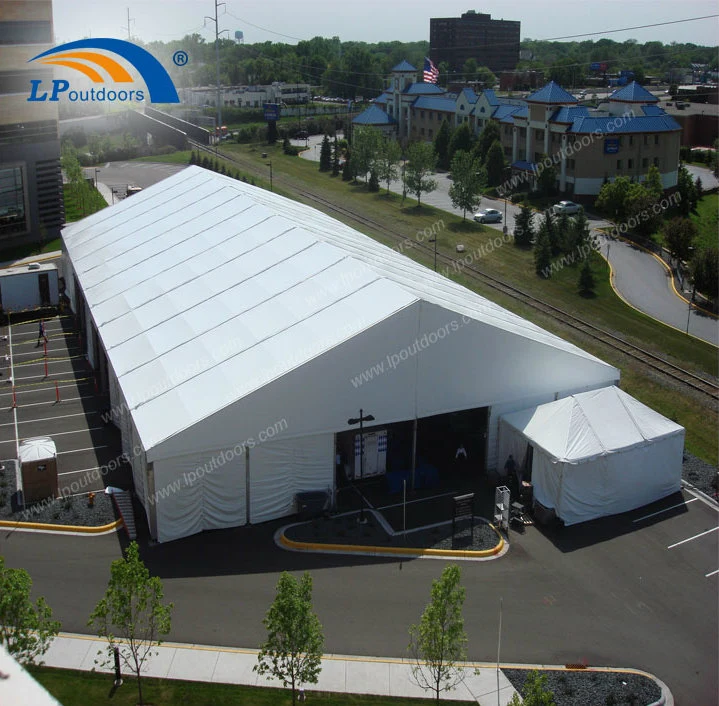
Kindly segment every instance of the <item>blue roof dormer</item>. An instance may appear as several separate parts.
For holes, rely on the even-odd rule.
[[[392,73],[409,72],[417,72],[417,69],[410,64],[410,63],[405,60],[401,61],[401,62],[391,69]]]
[[[578,100],[554,81],[550,81],[547,85],[537,91],[526,98],[526,103],[537,103],[553,105],[572,104],[577,104]]]
[[[609,96],[609,101],[628,103],[658,103],[659,99],[635,81],[617,90]]]

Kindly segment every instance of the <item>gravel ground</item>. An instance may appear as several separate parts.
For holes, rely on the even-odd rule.
[[[683,479],[711,497],[716,498],[717,486],[717,482],[719,479],[719,469],[704,461],[685,452],[682,474]]]
[[[284,534],[291,540],[319,543],[328,543],[398,547],[474,550],[490,549],[497,545],[499,537],[485,521],[477,518],[472,532],[468,521],[460,521],[453,539],[451,523],[437,527],[410,532],[405,535],[390,535],[371,512],[366,512],[367,523],[361,525],[358,521],[358,513],[334,517],[319,518],[288,528]]]
[[[547,677],[546,687],[553,692],[556,706],[649,706],[661,697],[661,689],[653,680],[641,675],[622,673],[587,671],[583,670],[561,671],[545,670],[540,672]],[[504,674],[521,695],[525,680],[531,670],[519,669],[502,669]]]
[[[103,493],[96,493],[93,507],[89,507],[87,495],[56,499],[36,504],[18,512],[13,512],[11,500],[17,489],[16,478],[15,461],[2,461],[3,468],[0,472],[0,520],[83,526],[102,526],[115,521],[116,517],[111,497]]]

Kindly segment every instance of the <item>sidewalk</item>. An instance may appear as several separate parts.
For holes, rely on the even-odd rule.
[[[258,676],[252,669],[257,662],[257,650],[240,649],[171,643],[166,643],[158,648],[159,654],[148,661],[145,675],[161,678],[218,683],[281,687],[281,682]],[[317,685],[307,685],[306,690],[308,694],[313,691],[383,695],[395,697],[432,697],[410,681],[410,661],[398,659],[325,655],[322,661],[322,671]],[[474,667],[468,668],[465,681],[456,689],[441,696],[443,700],[472,701],[485,706],[506,706],[516,692],[500,669],[499,680],[499,702],[497,698],[497,671],[495,667],[477,664],[480,674],[474,675]],[[43,658],[46,666],[87,671],[112,671],[98,669],[94,663],[98,651],[104,649],[108,643],[89,636],[61,632]]]

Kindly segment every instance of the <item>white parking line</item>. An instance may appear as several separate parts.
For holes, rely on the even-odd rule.
[[[91,411],[60,415],[54,416],[54,417],[34,419],[23,420],[19,420],[17,424],[27,424],[39,422],[52,421],[59,419],[69,418],[79,416],[84,416],[99,413],[96,409],[94,412]],[[0,423],[0,427],[12,425],[14,423],[10,422],[8,423]]]
[[[705,574],[705,577],[710,577],[714,575],[719,574],[719,569],[716,570],[709,573]]]
[[[655,516],[679,507],[681,507],[697,500],[697,498],[694,498],[653,513],[637,519],[633,520],[633,524]]]
[[[60,452],[56,455],[62,455],[81,452],[88,451],[92,451],[103,448],[108,448],[108,445],[100,445],[92,447]]]
[[[70,398],[62,398],[60,403],[65,403],[92,399],[94,400],[96,399],[94,395],[86,395]],[[58,403],[54,400],[45,401],[34,403],[26,403],[22,405],[23,409],[35,406],[48,405],[54,406]]]
[[[667,548],[670,549],[703,536],[715,531],[719,530],[719,526],[718,526],[711,529],[676,543],[668,546]]]
[[[406,505],[427,501],[452,495],[456,495],[456,491],[444,493],[414,500],[407,501]],[[404,504],[400,502],[375,508],[379,511],[392,508],[401,506]]]
[[[49,375],[45,376],[44,374],[19,377],[14,378],[15,381],[27,380],[40,379],[47,379],[49,383],[53,381],[50,376],[55,375],[74,375],[74,372],[71,367],[69,370],[58,371],[58,370],[49,371]],[[48,365],[56,365],[66,362],[64,361],[48,361]],[[28,367],[33,367],[31,366],[25,366]]]
[[[103,467],[93,467],[89,468],[81,469],[71,471],[64,472],[56,474],[59,476],[62,476],[79,473],[95,471],[95,470],[99,470]]]
[[[65,435],[77,433],[82,433],[88,431],[103,429],[103,427],[97,427],[93,428],[85,428],[77,430],[61,432],[53,433],[52,436],[54,437],[62,435]],[[3,441],[0,441],[0,444],[5,443],[12,443],[12,440],[7,440]]]
[[[47,387],[39,387],[39,386],[32,390],[21,390],[16,392],[16,395],[34,393],[32,392],[56,390],[55,385],[51,385]],[[88,384],[93,381],[89,378],[85,380],[77,381],[77,383],[70,385],[58,385],[59,389],[64,389],[70,387],[76,387],[82,384]],[[12,390],[8,393],[0,393],[0,397],[7,395],[12,395]]]
[[[17,420],[17,413],[16,398],[13,396],[13,417],[15,436],[16,458],[19,458],[19,436]],[[8,323],[8,338],[9,346],[10,368],[10,378],[12,378],[14,374],[13,365],[12,338],[12,327],[10,323]]]

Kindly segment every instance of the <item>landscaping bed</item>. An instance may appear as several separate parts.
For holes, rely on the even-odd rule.
[[[89,505],[88,495],[73,496],[43,501],[13,512],[12,499],[17,492],[16,471],[16,462],[11,460],[0,463],[0,521],[25,522],[92,527],[104,526],[117,520],[112,498],[103,492],[95,493],[93,507]]]
[[[719,469],[711,464],[706,462],[699,458],[685,452],[682,470],[682,478],[696,488],[711,497],[716,499],[717,485],[719,478]]]
[[[648,706],[658,701],[661,695],[661,690],[655,681],[640,674],[582,670],[539,670],[541,674],[547,677],[546,688],[553,692],[555,706]],[[504,675],[521,695],[526,678],[531,674],[531,669],[502,669]]]
[[[499,543],[500,538],[496,531],[483,519],[475,518],[473,532],[468,519],[457,522],[456,531],[453,538],[451,521],[438,526],[420,529],[401,534],[392,534],[386,531],[372,511],[365,511],[366,524],[359,523],[359,512],[332,517],[323,517],[288,527],[283,533],[289,540],[317,544],[337,544],[420,549],[466,550],[479,551],[492,549]]]

